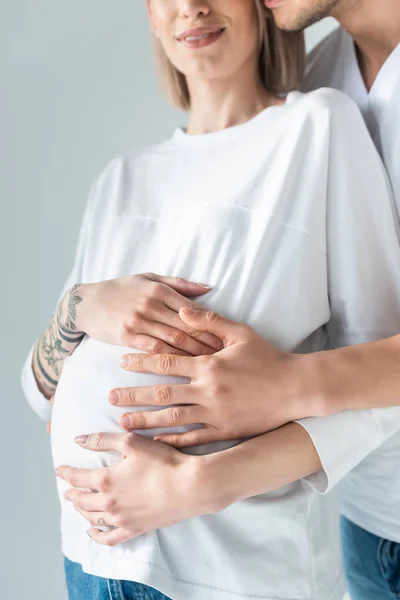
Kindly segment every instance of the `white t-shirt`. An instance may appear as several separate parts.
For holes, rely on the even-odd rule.
[[[327,37],[310,55],[305,86],[306,91],[328,86],[341,90],[347,94],[359,105],[371,134],[387,168],[396,200],[398,213],[400,210],[400,43],[384,64],[369,93],[366,88],[358,64],[354,42],[348,33],[339,28]],[[395,435],[392,439],[362,462],[346,479],[341,485],[342,511],[345,516],[361,527],[380,537],[400,543],[400,435]]]
[[[66,288],[78,281],[90,282],[148,271],[209,283],[213,290],[201,302],[228,317],[252,325],[258,333],[287,350],[315,351],[327,346],[363,342],[393,334],[400,329],[400,258],[397,220],[385,172],[357,108],[349,98],[331,89],[308,94],[292,93],[284,106],[269,108],[245,124],[210,134],[189,136],[179,129],[169,141],[113,162],[93,186],[85,216],[75,266]],[[86,536],[87,522],[62,498],[67,485],[58,480],[62,512],[62,547],[67,558],[82,564],[85,571],[98,576],[137,581],[154,587],[175,600],[227,600],[252,599],[341,600],[344,588],[338,534],[338,508],[333,494],[323,495],[369,453],[400,429],[400,408],[344,413],[326,418],[305,419],[301,423],[308,430],[321,457],[325,471],[274,492],[240,502],[218,514],[194,519],[153,532],[113,549],[97,545]],[[52,421],[52,451],[55,465],[66,464],[88,468],[115,463],[116,455],[92,453],[77,446],[73,441],[76,434],[103,431],[120,432],[119,417],[126,409],[111,407],[106,396],[114,386],[138,386],[164,382],[166,378],[121,371],[118,358],[129,349],[115,347],[86,338],[67,361],[57,390]],[[44,418],[48,418],[48,404],[37,390],[28,357],[22,380],[28,400]],[[227,442],[199,448],[200,454],[220,450],[235,444]]]

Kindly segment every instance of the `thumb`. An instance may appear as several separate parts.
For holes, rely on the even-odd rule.
[[[225,346],[238,341],[239,334],[243,325],[225,318],[213,311],[191,309],[186,307],[180,309],[179,314],[180,318],[189,326],[193,327],[198,330],[208,332],[221,339]]]

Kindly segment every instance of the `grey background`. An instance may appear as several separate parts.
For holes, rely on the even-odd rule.
[[[121,0],[117,3],[94,0],[62,2],[58,0],[2,0],[0,28],[0,270],[2,277],[0,300],[1,329],[0,360],[0,384],[2,407],[0,502],[0,593],[2,600],[65,600],[58,520],[59,510],[45,425],[26,407],[19,385],[20,369],[30,346],[47,324],[72,261],[77,234],[88,188],[93,179],[111,158],[136,146],[165,138],[185,117],[167,105],[160,95],[155,78],[144,2]],[[307,35],[309,48],[335,24],[327,21],[312,28]]]

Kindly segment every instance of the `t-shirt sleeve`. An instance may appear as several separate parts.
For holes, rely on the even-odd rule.
[[[386,173],[356,105],[340,92],[323,90],[316,92],[326,97],[331,115],[327,188],[327,220],[326,224],[327,262],[331,316],[327,328],[331,346],[337,347],[368,342],[400,333],[400,254],[398,217],[391,189]],[[319,492],[325,493],[331,489],[364,458],[400,429],[400,407],[359,411],[349,411],[323,418],[308,418],[297,421],[307,430],[319,454],[323,467],[322,471],[305,480]]]
[[[85,250],[89,235],[92,211],[92,205],[95,193],[95,184],[91,189],[81,225],[73,266],[59,297],[58,302],[63,298],[67,291],[75,284],[83,282],[83,272],[85,256]],[[51,416],[51,404],[38,388],[32,367],[33,354],[36,342],[31,349],[22,369],[21,380],[22,388],[25,396],[29,404],[39,417],[45,421],[49,421]]]

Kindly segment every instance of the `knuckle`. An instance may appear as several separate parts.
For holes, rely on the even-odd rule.
[[[132,428],[141,430],[146,428],[148,423],[148,418],[147,414],[143,413],[136,413],[133,417],[133,421],[134,425]]]
[[[170,439],[170,445],[176,448],[177,449],[183,448],[184,446],[184,441],[182,437],[183,436],[176,435],[178,436],[172,436]]]
[[[211,382],[212,382],[217,379],[219,371],[219,367],[218,363],[216,359],[212,357],[209,357],[209,359],[205,361],[204,360],[203,371],[207,379]]]
[[[128,433],[124,435],[123,444],[124,448],[127,450],[131,449],[133,446],[135,438],[135,434],[133,433]]]
[[[125,335],[132,333],[132,331],[136,332],[139,327],[142,317],[140,312],[136,310],[135,309],[129,317],[128,317],[123,326],[123,331]]]
[[[114,515],[117,513],[117,500],[113,497],[107,497],[104,502],[104,512],[108,512],[109,514]]]
[[[121,402],[123,406],[126,405],[134,405],[135,403],[135,390],[131,388],[127,388],[127,389],[120,391],[121,397]]]
[[[153,309],[154,305],[154,299],[150,296],[145,296],[141,301],[141,309],[143,313],[147,313],[151,311]]]
[[[172,404],[172,400],[173,396],[172,388],[169,386],[162,386],[160,387],[155,389],[155,396],[156,404],[165,405]]]
[[[182,424],[183,418],[183,414],[181,408],[177,407],[174,407],[168,410],[168,423],[169,423],[173,426],[177,426]]]
[[[149,343],[148,348],[148,352],[152,354],[161,354],[164,348],[164,344],[159,340],[151,340]]]
[[[117,541],[110,539],[106,539],[105,544],[106,546],[111,547],[115,547],[117,545]]]
[[[90,436],[89,443],[90,447],[94,448],[98,448],[104,436],[104,433],[95,433],[97,434],[93,434]]]
[[[162,284],[157,282],[153,284],[152,289],[152,297],[156,299],[163,299],[165,296],[165,286]]]
[[[207,311],[206,315],[206,319],[208,323],[215,323],[219,321],[221,317],[214,311]]]
[[[169,340],[172,345],[176,347],[178,346],[179,347],[183,345],[185,341],[186,337],[184,333],[180,331],[176,330],[174,330],[174,331],[170,333]]]
[[[200,336],[201,338],[201,332],[194,328],[189,326],[186,326],[185,329],[186,334],[195,339],[198,339]]]
[[[99,477],[99,481],[98,485],[100,490],[103,492],[107,492],[111,489],[112,485],[112,479],[109,473],[104,473]]]
[[[174,367],[176,363],[176,360],[174,356],[170,355],[164,355],[159,358],[158,363],[158,369],[161,374],[168,374]]]

